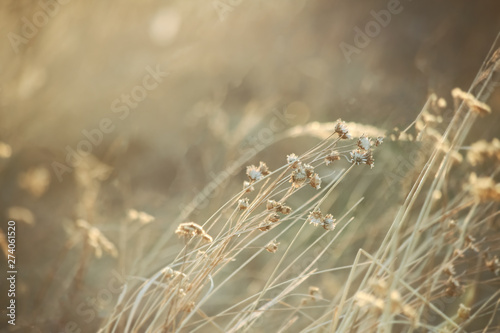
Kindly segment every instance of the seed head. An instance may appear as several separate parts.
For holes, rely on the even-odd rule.
[[[374,159],[371,151],[366,151],[364,152],[359,149],[350,152],[351,159],[350,162],[357,165],[362,164],[366,164],[373,168],[374,164]]]
[[[471,308],[466,306],[465,305],[461,303],[457,312],[458,316],[463,319],[466,320],[470,317]]]
[[[314,173],[314,167],[308,164],[304,164],[303,167],[305,171],[307,178],[311,178],[311,177]]]
[[[182,309],[182,311],[189,313],[190,312],[194,309],[195,305],[195,302],[193,301],[191,301],[186,304],[185,305]]]
[[[310,286],[309,289],[309,294],[311,298],[312,301],[315,302],[322,298],[322,294],[320,289],[318,287],[314,286]]]
[[[270,222],[275,223],[279,221],[280,217],[277,213],[273,213],[269,214],[267,218],[265,219]]]
[[[453,263],[448,263],[443,270],[444,273],[450,276],[454,276],[456,273]]]
[[[342,119],[339,119],[335,127],[334,131],[338,134],[340,139],[350,139],[352,138],[345,124],[346,123],[340,120]]]
[[[260,224],[258,228],[261,231],[267,231],[271,229],[271,224],[264,222]]]
[[[298,156],[293,153],[289,155],[287,155],[287,162],[289,165],[290,163],[292,168],[296,168],[299,165],[300,161],[298,157]]]
[[[307,177],[306,171],[304,167],[301,165],[300,165],[292,172],[291,176],[291,180],[290,181],[294,187],[298,188],[306,181]]]
[[[212,242],[213,240],[211,236],[207,234],[201,226],[193,222],[188,222],[184,223],[181,223],[178,227],[175,232],[179,237],[183,237],[187,239],[191,238],[195,236],[201,236],[204,240],[208,242]]]
[[[357,165],[366,163],[366,158],[365,154],[358,149],[351,152],[350,153],[351,159],[351,163],[355,164]]]
[[[317,173],[315,173],[311,178],[309,183],[312,187],[316,189],[320,189],[321,187],[321,179]]]
[[[253,182],[260,180],[263,177],[269,174],[270,172],[267,166],[262,160],[259,164],[259,168],[254,165],[247,166],[247,170],[246,173],[249,178],[250,181]]]
[[[291,207],[283,205],[280,205],[280,206],[276,208],[277,212],[281,213],[285,215],[288,215],[291,211],[292,210]]]
[[[477,177],[476,173],[471,173],[469,180],[469,186],[471,191],[473,195],[478,201],[483,202],[495,201],[500,202],[500,183],[496,183],[491,177]]]
[[[452,95],[455,99],[459,99],[463,100],[468,107],[474,112],[482,116],[488,115],[492,112],[490,106],[480,101],[473,95],[467,92],[462,91],[460,88],[454,88],[452,91]]]
[[[323,223],[323,218],[322,214],[320,210],[311,211],[307,219],[307,222],[314,225],[315,226],[317,226]]]
[[[323,228],[329,231],[333,231],[335,229],[336,225],[336,219],[334,219],[332,214],[328,214],[324,217],[322,225],[323,227]]]
[[[268,210],[272,210],[279,206],[280,204],[274,200],[268,200],[266,204],[267,211]]]
[[[271,253],[275,253],[277,250],[280,243],[275,240],[271,241],[266,247],[266,250]]]
[[[246,173],[250,181],[254,182],[259,180],[263,177],[262,173],[259,169],[259,168],[253,165],[249,166],[247,166],[247,170]]]
[[[362,150],[367,151],[370,149],[372,144],[370,139],[364,135],[363,135],[358,139],[357,144],[357,146]]]
[[[249,204],[249,199],[247,198],[243,198],[238,201],[239,208],[240,210],[244,210],[248,208]]]
[[[462,292],[462,288],[459,281],[455,278],[450,276],[446,283],[446,289],[445,291],[447,295],[451,297],[454,296],[459,296]]]
[[[205,233],[201,235],[203,240],[208,243],[214,242],[213,241],[213,239],[209,234]]]
[[[243,188],[247,193],[250,192],[254,191],[254,188],[252,184],[248,181],[244,181],[243,184]]]
[[[375,146],[378,146],[382,144],[384,139],[385,138],[380,136],[376,139]]]
[[[500,274],[500,261],[498,257],[498,256],[495,255],[492,259],[490,259],[485,255],[485,264],[486,266],[490,271],[495,273],[495,275],[499,276]]]
[[[268,167],[265,162],[260,161],[259,164],[259,169],[263,176],[265,176],[269,174],[270,172]]]
[[[330,154],[325,157],[325,165],[327,165],[327,166],[337,160],[340,160],[340,156],[338,152],[336,151],[331,151]]]

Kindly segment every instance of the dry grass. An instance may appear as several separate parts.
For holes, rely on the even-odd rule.
[[[247,167],[248,180],[242,189],[204,221],[180,223],[176,232],[184,246],[168,263],[147,279],[129,278],[113,311],[102,325],[101,332],[272,332],[292,331],[297,332],[492,332],[500,330],[497,312],[499,295],[498,226],[500,187],[498,182],[498,141],[473,143],[467,152],[468,162],[463,157],[467,136],[477,117],[488,116],[491,111],[485,101],[500,70],[500,61],[492,55],[485,63],[468,94],[455,88],[452,118],[442,117],[448,108],[443,101],[431,96],[416,121],[404,131],[388,137],[386,141],[410,140],[413,145],[420,145],[419,160],[410,176],[411,185],[402,204],[382,199],[382,193],[370,189],[349,206],[331,212],[333,200],[349,196],[352,189],[345,184],[356,167],[367,173],[374,164],[373,158],[387,143],[372,151],[383,140],[362,135],[359,139],[351,139],[351,133],[366,133],[364,126],[351,123],[317,124],[289,130],[279,139],[304,135],[323,136],[326,130],[331,134],[299,156],[282,153],[283,165],[272,172],[264,162]],[[393,217],[371,218],[370,207],[384,204]],[[146,262],[155,261],[164,243],[174,242],[172,234],[164,236],[167,240],[145,258]],[[334,275],[341,276],[333,282],[328,280]],[[370,135],[380,131],[372,128]]]
[[[354,25],[361,26],[389,2],[318,1],[170,1],[69,2],[53,8],[49,20],[34,32],[22,25],[43,18],[44,2],[9,1],[0,5],[4,37],[0,126],[0,214],[17,222],[17,322],[8,332],[386,332],[500,332],[499,303],[500,247],[499,217],[500,185],[499,96],[500,48],[497,40],[474,79],[476,69],[499,27],[497,3],[402,1],[403,10],[348,63],[338,45],[352,40]],[[17,48],[10,43],[8,33],[30,35]],[[0,249],[8,256],[7,231],[0,227]],[[224,21],[214,3],[232,4]],[[67,166],[61,177],[53,163]],[[125,103],[130,94],[136,104]]]

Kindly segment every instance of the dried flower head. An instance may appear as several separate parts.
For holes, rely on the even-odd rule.
[[[201,226],[193,222],[184,222],[186,223],[181,223],[177,228],[175,232],[179,237],[183,237],[187,239],[189,239],[195,236],[201,236],[204,240],[208,242],[212,242],[213,240],[211,236],[207,234]]]
[[[90,247],[94,249],[94,253],[97,258],[101,258],[103,251],[114,257],[118,257],[118,251],[114,244],[97,228],[93,226],[86,221],[82,219],[78,219],[76,222],[77,227],[83,229],[87,234],[87,241]]]
[[[210,234],[205,233],[201,235],[202,239],[206,242],[209,243],[213,242],[213,240],[212,236],[208,235]]]
[[[322,224],[323,228],[329,231],[333,231],[335,229],[336,225],[336,219],[334,219],[332,214],[326,214],[324,218]]]
[[[450,276],[454,276],[456,273],[453,263],[449,263],[444,267],[443,272],[446,274]]]
[[[306,174],[307,178],[311,178],[311,177],[314,173],[314,167],[309,164],[304,164],[303,167]]]
[[[350,151],[351,160],[350,162],[357,165],[366,163],[366,157],[364,153],[359,150],[355,150],[351,152]]]
[[[276,208],[276,211],[285,215],[291,214],[290,213],[292,209],[291,208],[291,207],[283,205],[281,205]]]
[[[248,208],[249,206],[249,199],[247,198],[243,198],[238,201],[238,205],[240,210],[244,210]]]
[[[272,223],[275,223],[279,221],[280,217],[277,213],[272,213],[267,216],[266,220]]]
[[[271,199],[267,200],[266,206],[267,210],[273,210],[279,206],[280,206],[280,204],[274,200],[269,200]]]
[[[138,211],[134,209],[130,209],[128,212],[128,216],[130,220],[135,221],[137,220],[138,221],[142,224],[146,224],[151,222],[155,220],[155,217],[147,213],[142,211]]]
[[[243,188],[247,193],[250,192],[254,191],[255,190],[253,184],[248,181],[244,181],[243,184]]]
[[[321,299],[322,298],[322,294],[320,289],[318,287],[314,286],[310,286],[309,288],[309,292],[308,292],[312,301],[315,302]]]
[[[266,222],[264,222],[260,224],[258,228],[261,231],[267,231],[271,229],[271,224]]]
[[[500,262],[499,258],[495,255],[492,259],[489,259],[485,253],[485,264],[486,266],[490,271],[495,273],[495,275],[499,276],[500,274]]]
[[[469,176],[469,181],[471,192],[477,200],[481,202],[496,201],[500,201],[500,183],[496,183],[491,177],[477,177],[476,173],[471,173],[470,178]]]
[[[345,124],[346,123],[340,120],[342,119],[338,119],[337,123],[334,130],[339,136],[339,138],[344,139],[350,139],[352,138]]]
[[[482,116],[491,114],[491,108],[486,104],[480,101],[473,95],[467,92],[462,91],[460,88],[454,88],[452,91],[452,95],[455,99],[459,99],[463,100],[468,107],[474,112]]]
[[[172,268],[170,266],[166,266],[166,267],[162,269],[162,272],[164,276],[164,278],[170,278],[174,276],[174,272]]]
[[[371,148],[372,144],[371,140],[367,137],[364,135],[363,135],[358,139],[357,144],[357,146],[362,150],[368,151]]]
[[[12,150],[11,146],[6,143],[0,141],[0,158],[6,158],[4,159],[10,158],[10,157],[12,154]]]
[[[325,158],[325,165],[327,166],[337,160],[340,160],[340,156],[338,152],[336,151],[331,151]]]
[[[383,143],[384,137],[381,136],[377,137],[377,138],[375,142],[375,146],[377,146],[377,147]]]
[[[305,168],[301,165],[300,165],[292,172],[290,181],[294,187],[298,188],[304,184],[307,178],[307,176]]]
[[[374,166],[374,160],[372,151],[367,151],[365,154],[366,158],[366,162],[365,163],[371,167],[369,168],[373,168]]]
[[[247,166],[247,170],[246,173],[251,182],[254,182],[260,180],[263,176],[263,175],[259,168],[254,165],[250,165],[252,166]]]
[[[312,187],[316,189],[320,189],[321,187],[321,179],[317,173],[315,173],[311,178],[309,183]]]
[[[384,308],[384,300],[373,295],[365,292],[363,291],[358,291],[355,295],[355,299],[358,306],[363,307],[370,307],[371,311],[379,312],[383,310]]]
[[[462,291],[462,288],[459,281],[455,278],[450,276],[445,285],[446,286],[446,290],[445,291],[448,296],[452,297],[461,295]]]
[[[472,144],[467,154],[467,158],[471,165],[475,166],[488,160],[492,160],[492,162],[496,163],[500,162],[500,139],[495,138],[489,143],[483,139]]]
[[[359,149],[358,149],[351,152],[350,151],[350,155],[351,157],[350,162],[357,165],[362,164],[366,164],[373,168],[374,164],[374,159],[371,151],[366,151],[364,152]]]
[[[184,305],[184,308],[183,306],[182,311],[189,313],[190,312],[194,309],[195,305],[195,302],[193,301],[191,301]]]
[[[270,172],[268,167],[267,164],[261,161],[259,163],[259,169],[262,175],[265,176],[269,174]]]
[[[314,225],[315,226],[317,226],[323,223],[323,218],[322,214],[320,210],[315,210],[311,212],[310,213],[307,219],[307,222]]]
[[[470,317],[471,309],[472,308],[468,307],[461,303],[457,312],[458,316],[463,319],[466,320]]]
[[[293,153],[289,155],[287,155],[287,163],[291,165],[292,168],[296,168],[300,163],[299,157]]]
[[[254,165],[247,166],[247,170],[246,173],[249,178],[250,181],[253,182],[257,181],[261,179],[270,173],[269,169],[265,163],[261,161],[260,163],[259,161],[259,168]]]
[[[278,249],[278,245],[281,244],[275,240],[273,240],[266,246],[266,250],[271,253],[275,253]]]
[[[379,297],[384,297],[387,295],[388,291],[388,284],[386,280],[382,278],[371,278],[369,281],[370,286],[373,290],[376,296]]]
[[[20,174],[18,180],[19,187],[27,191],[31,194],[36,197],[41,197],[46,191],[50,183],[50,173],[48,169],[42,166],[40,167],[32,168],[27,171]]]

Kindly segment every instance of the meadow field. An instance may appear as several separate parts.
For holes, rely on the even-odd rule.
[[[0,49],[0,259],[2,271],[0,332],[108,333],[135,332],[406,332],[500,332],[500,4],[496,1],[444,1],[378,0],[369,2],[306,0],[129,1],[7,0],[0,3],[0,29],[3,43]]]

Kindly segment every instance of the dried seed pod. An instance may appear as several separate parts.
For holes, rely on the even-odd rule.
[[[271,253],[275,253],[277,250],[280,243],[275,240],[271,241],[266,247],[266,250]]]

